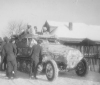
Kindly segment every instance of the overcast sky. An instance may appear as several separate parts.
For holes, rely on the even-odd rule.
[[[3,33],[8,26],[8,23],[12,21],[23,21],[23,22],[31,24],[32,26],[36,26],[40,29],[41,29],[46,20],[58,21],[65,22],[80,22],[93,25],[100,25],[100,0],[0,0],[0,29],[2,29]]]

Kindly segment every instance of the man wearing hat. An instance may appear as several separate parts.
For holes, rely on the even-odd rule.
[[[32,26],[31,25],[27,25],[26,33],[28,34],[32,34]]]
[[[9,39],[7,38],[5,39],[6,43],[3,48],[3,52],[1,53],[3,53],[3,57],[7,56],[6,57],[7,61],[7,70],[6,70],[8,78],[11,78],[12,76],[12,71],[14,71],[14,77],[16,77],[17,69],[16,56],[15,56],[17,52],[16,47],[13,43],[9,42]]]
[[[41,54],[42,52],[42,46],[41,48],[40,44],[41,43],[38,39],[37,44],[35,44],[32,46],[31,53],[31,65],[30,74],[30,78],[33,78],[33,75],[36,80],[37,78],[36,76],[37,72],[37,68],[39,61],[40,63],[40,58],[42,61],[41,57],[42,58]],[[34,66],[34,75],[33,73],[32,69],[33,71],[33,64]]]

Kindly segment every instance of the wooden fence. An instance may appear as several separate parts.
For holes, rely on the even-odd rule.
[[[88,65],[90,71],[99,72],[100,74],[100,58],[92,57],[84,57],[87,59]]]

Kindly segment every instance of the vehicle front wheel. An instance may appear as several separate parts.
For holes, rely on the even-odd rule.
[[[87,63],[85,59],[82,59],[78,64],[76,68],[76,74],[79,76],[85,76],[88,72],[88,67]]]
[[[58,68],[56,62],[53,60],[49,60],[48,62],[47,60],[46,66],[45,70],[46,68],[46,76],[49,81],[52,81],[58,77]]]

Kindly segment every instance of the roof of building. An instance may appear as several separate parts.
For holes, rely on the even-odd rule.
[[[100,26],[93,25],[89,25],[84,23],[72,23],[72,30],[69,29],[69,23],[71,22],[62,22],[50,21],[48,20],[44,23],[47,24],[51,27],[52,27],[52,28],[49,28],[54,30],[52,30],[51,34],[53,34],[59,37],[70,38],[87,38],[92,40],[96,40],[99,41],[100,39],[99,34],[100,36]],[[55,28],[55,26],[58,28],[53,29],[53,27],[54,26]]]

